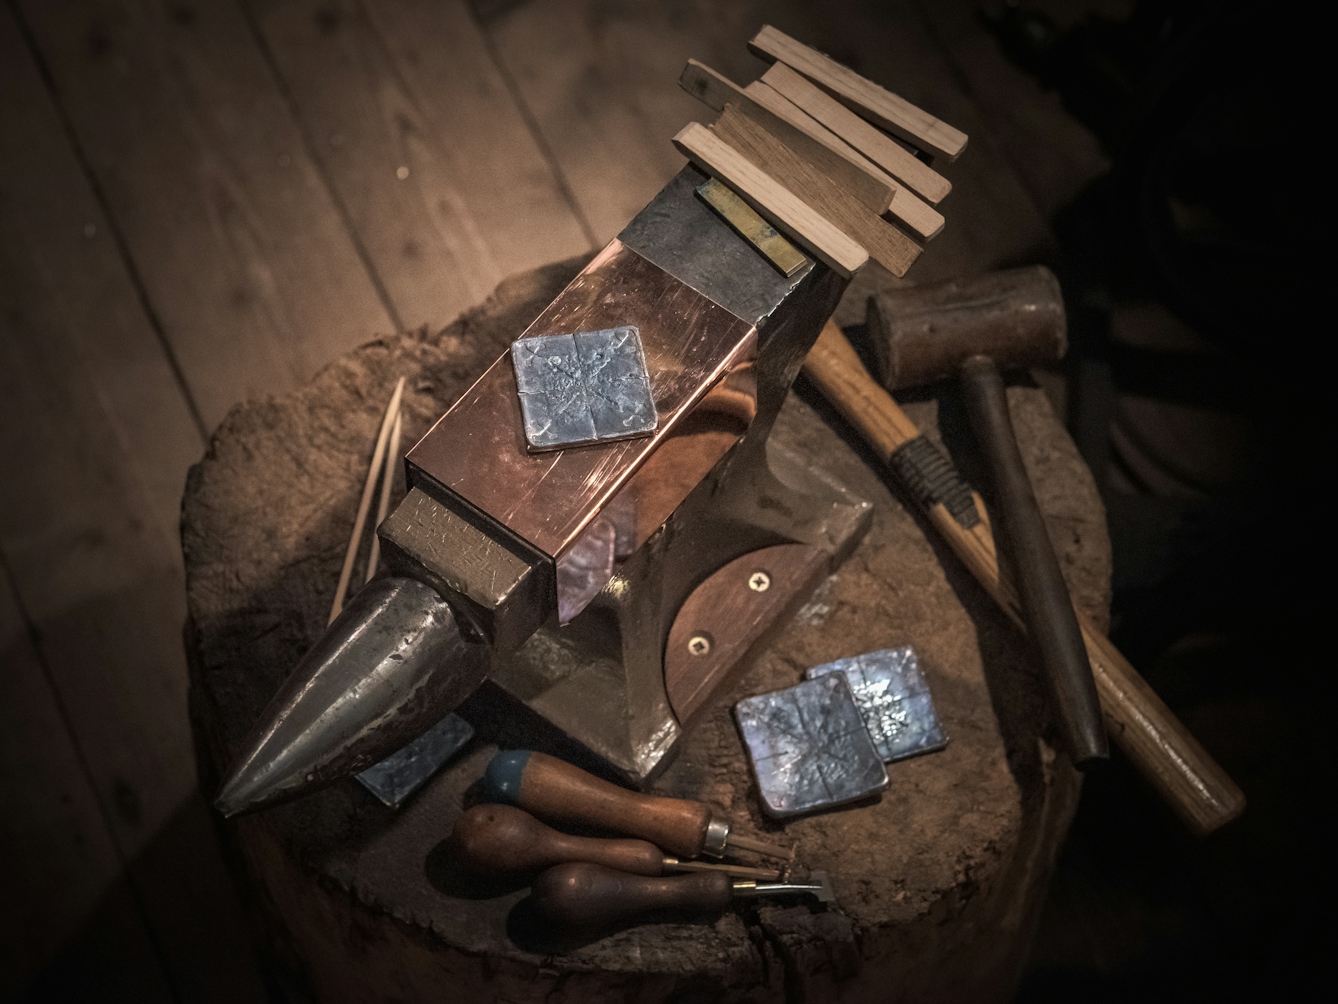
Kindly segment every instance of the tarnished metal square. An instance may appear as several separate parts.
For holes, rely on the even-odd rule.
[[[770,816],[782,818],[862,800],[888,785],[886,770],[868,733],[846,678],[838,673],[809,680],[791,688],[742,700],[735,705],[735,715],[757,777],[763,810]]]
[[[609,329],[523,338],[513,343],[511,348],[527,441],[532,450],[549,450],[651,434],[655,430],[658,420],[638,328],[629,325]]]
[[[948,741],[936,712],[916,654],[910,646],[876,651],[839,660],[812,668],[806,674],[810,680],[838,673],[846,678],[871,738],[883,761],[889,762],[944,748]]]
[[[422,735],[398,751],[357,775],[357,780],[389,808],[397,809],[472,738],[474,730],[463,718],[451,713]]]

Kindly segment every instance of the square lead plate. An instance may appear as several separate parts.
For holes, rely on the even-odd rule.
[[[764,811],[774,818],[784,818],[861,800],[882,790],[889,783],[885,767],[871,740],[846,678],[838,672],[801,683],[795,687],[742,700],[733,709],[757,778]]]
[[[511,349],[527,442],[531,451],[544,451],[647,435],[655,430],[658,420],[638,327],[629,325],[609,329],[523,338],[512,343]]]
[[[811,680],[832,674],[843,675],[847,679],[868,731],[883,761],[889,762],[945,748],[948,741],[936,712],[915,652],[910,646],[872,652],[839,660],[812,668],[805,674]]]

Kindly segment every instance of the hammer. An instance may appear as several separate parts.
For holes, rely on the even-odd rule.
[[[952,464],[923,435],[887,391],[872,378],[836,324],[830,319],[804,363],[804,374],[887,463],[908,488],[930,522],[1004,612],[1021,627],[1016,598],[1001,578],[993,536],[977,496],[963,483]],[[1159,794],[1194,833],[1201,836],[1212,833],[1245,811],[1245,794],[1203,748],[1103,633],[1085,615],[1078,615],[1110,735]]]
[[[1042,265],[870,296],[866,321],[883,383],[891,391],[955,376],[960,382],[976,439],[986,461],[996,491],[1002,542],[1013,568],[1024,620],[1037,651],[1064,747],[1075,765],[1083,769],[1109,755],[1099,700],[1081,630],[1016,441],[1000,369],[1056,362],[1066,351],[1066,321],[1058,280]]]

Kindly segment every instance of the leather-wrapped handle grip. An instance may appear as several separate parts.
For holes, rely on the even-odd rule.
[[[1109,756],[1098,696],[1085,645],[1068,590],[1016,442],[1003,381],[992,359],[978,354],[967,359],[961,367],[961,381],[975,438],[985,457],[995,487],[1003,541],[1012,559],[1022,614],[1039,655],[1045,681],[1064,746],[1076,766],[1084,768]]]
[[[683,919],[724,912],[732,896],[732,882],[728,876],[717,872],[655,878],[633,875],[592,864],[570,863],[553,867],[538,877],[531,888],[534,904],[550,921],[569,929],[595,929],[629,921]]]
[[[642,838],[675,855],[693,858],[702,852],[712,815],[710,807],[698,802],[647,795],[624,789],[547,754],[527,751],[507,751],[496,755],[485,773],[485,796],[490,801],[514,805],[548,821],[593,826]]]
[[[1190,829],[1201,835],[1209,834],[1240,814],[1245,808],[1244,793],[1192,736],[1115,647],[1081,612],[1077,612],[1109,735]],[[830,320],[805,361],[804,373],[876,450],[886,457],[921,434],[888,393],[871,378],[839,328]],[[986,521],[967,530],[940,503],[928,510],[930,520],[1002,609],[1021,626],[1016,599],[1000,578],[993,536]]]

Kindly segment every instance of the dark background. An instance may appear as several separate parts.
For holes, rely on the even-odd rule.
[[[1060,275],[1069,312],[1071,351],[1062,368],[1038,375],[1091,467],[1107,509],[1114,556],[1113,640],[1247,792],[1247,814],[1205,842],[1190,838],[1119,755],[1089,778],[1019,992],[1019,1001],[1244,1000],[1306,991],[1331,940],[1320,820],[1328,785],[1328,655],[1317,645],[1328,527],[1320,426],[1325,391],[1313,320],[1301,307],[1320,205],[1301,181],[1320,134],[1310,123],[1301,71],[1322,23],[1307,7],[1140,0],[738,3],[457,0],[427,6],[402,0],[148,2],[8,0],[0,7],[0,618],[5,697],[0,703],[1,997],[22,1000],[265,1000],[278,990],[253,952],[193,772],[179,634],[184,612],[175,520],[185,473],[232,402],[298,386],[326,361],[381,331],[447,323],[510,273],[601,246],[681,164],[667,138],[700,110],[673,85],[685,57],[698,56],[743,83],[762,72],[742,43],[768,20],[967,130],[972,146],[949,173],[948,226],[911,275],[920,282],[1040,260]]]

